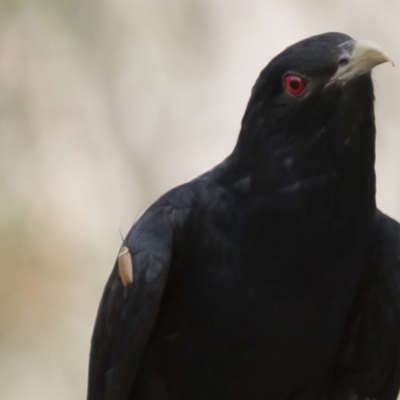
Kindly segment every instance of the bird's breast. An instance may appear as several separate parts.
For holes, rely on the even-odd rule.
[[[360,272],[365,262],[366,252],[367,213],[359,207],[353,207],[350,200],[342,199],[321,196],[318,192],[300,194],[295,198],[284,191],[276,191],[267,195],[235,197],[222,191],[217,200],[198,206],[188,220],[169,283],[166,290],[153,342],[156,347],[162,374],[172,380],[180,379],[176,387],[210,391],[209,396],[233,399],[246,398],[251,388],[257,388],[257,392],[275,398],[269,382],[275,382],[274,389],[289,396],[291,391],[310,380],[323,381],[330,368],[341,339],[345,319],[355,295]]]
[[[323,321],[326,315],[336,313],[343,317],[355,292],[359,275],[364,264],[367,250],[369,226],[372,221],[373,209],[367,200],[360,202],[360,194],[346,191],[341,185],[324,186],[324,177],[321,184],[315,186],[313,181],[303,181],[263,194],[252,196],[221,196],[221,201],[213,204],[213,208],[207,206],[194,215],[185,240],[185,256],[182,269],[185,298],[185,303],[200,324],[204,322],[234,327],[238,323],[257,333],[262,325],[269,331],[280,320],[296,320],[293,315],[299,316],[298,325],[313,319]]]

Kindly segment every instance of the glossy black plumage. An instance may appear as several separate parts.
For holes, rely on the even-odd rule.
[[[352,40],[344,34],[330,33],[309,38],[290,47],[270,62],[256,82],[243,120],[238,142],[232,154],[222,163],[206,174],[167,193],[151,207],[133,227],[124,242],[132,254],[135,273],[133,285],[124,288],[115,266],[104,293],[93,334],[90,364],[88,400],[157,400],[360,399],[394,400],[400,388],[400,225],[378,211],[375,204],[375,133],[372,82],[368,71],[345,82],[332,80],[338,70],[342,43]],[[307,80],[305,95],[294,97],[285,92],[282,81],[286,73],[298,73]]]

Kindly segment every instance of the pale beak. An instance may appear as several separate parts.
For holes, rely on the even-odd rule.
[[[390,62],[394,66],[393,62],[383,51],[377,44],[366,40],[351,40],[345,42],[338,46],[340,52],[338,60],[339,67],[334,76],[329,80],[328,85],[335,82],[341,83],[345,83],[363,74],[371,71],[376,66],[386,62]]]

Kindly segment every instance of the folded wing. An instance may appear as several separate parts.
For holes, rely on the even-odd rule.
[[[400,224],[378,211],[376,218],[376,228],[375,237],[368,262],[353,309],[349,317],[344,340],[336,365],[334,376],[335,380],[333,399],[357,399],[396,400],[400,385]]]
[[[136,372],[149,335],[156,321],[162,298],[164,287],[170,267],[172,254],[173,240],[173,233],[176,211],[168,205],[156,205],[148,210],[132,229],[124,242],[123,251],[115,265],[105,289],[98,313],[92,340],[89,370],[88,400],[122,400],[127,398],[132,387]]]

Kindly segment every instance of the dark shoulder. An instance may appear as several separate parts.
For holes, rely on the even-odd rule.
[[[349,314],[344,334],[344,339],[336,361],[335,372],[334,376],[336,381],[333,386],[335,394],[334,399],[345,398],[396,400],[400,385],[400,346],[399,342],[400,332],[400,224],[396,221],[377,210],[375,217],[375,229],[372,250],[362,277],[356,298]]]
[[[227,159],[210,170],[190,181],[174,188],[170,190],[160,197],[150,208],[169,207],[178,210],[190,209],[194,205],[202,201],[214,192],[223,188],[221,176],[223,177],[230,164],[230,158]]]
[[[379,265],[384,269],[391,270],[397,263],[400,274],[400,224],[395,220],[378,210],[377,209],[376,216],[375,252],[375,258],[380,261]]]

